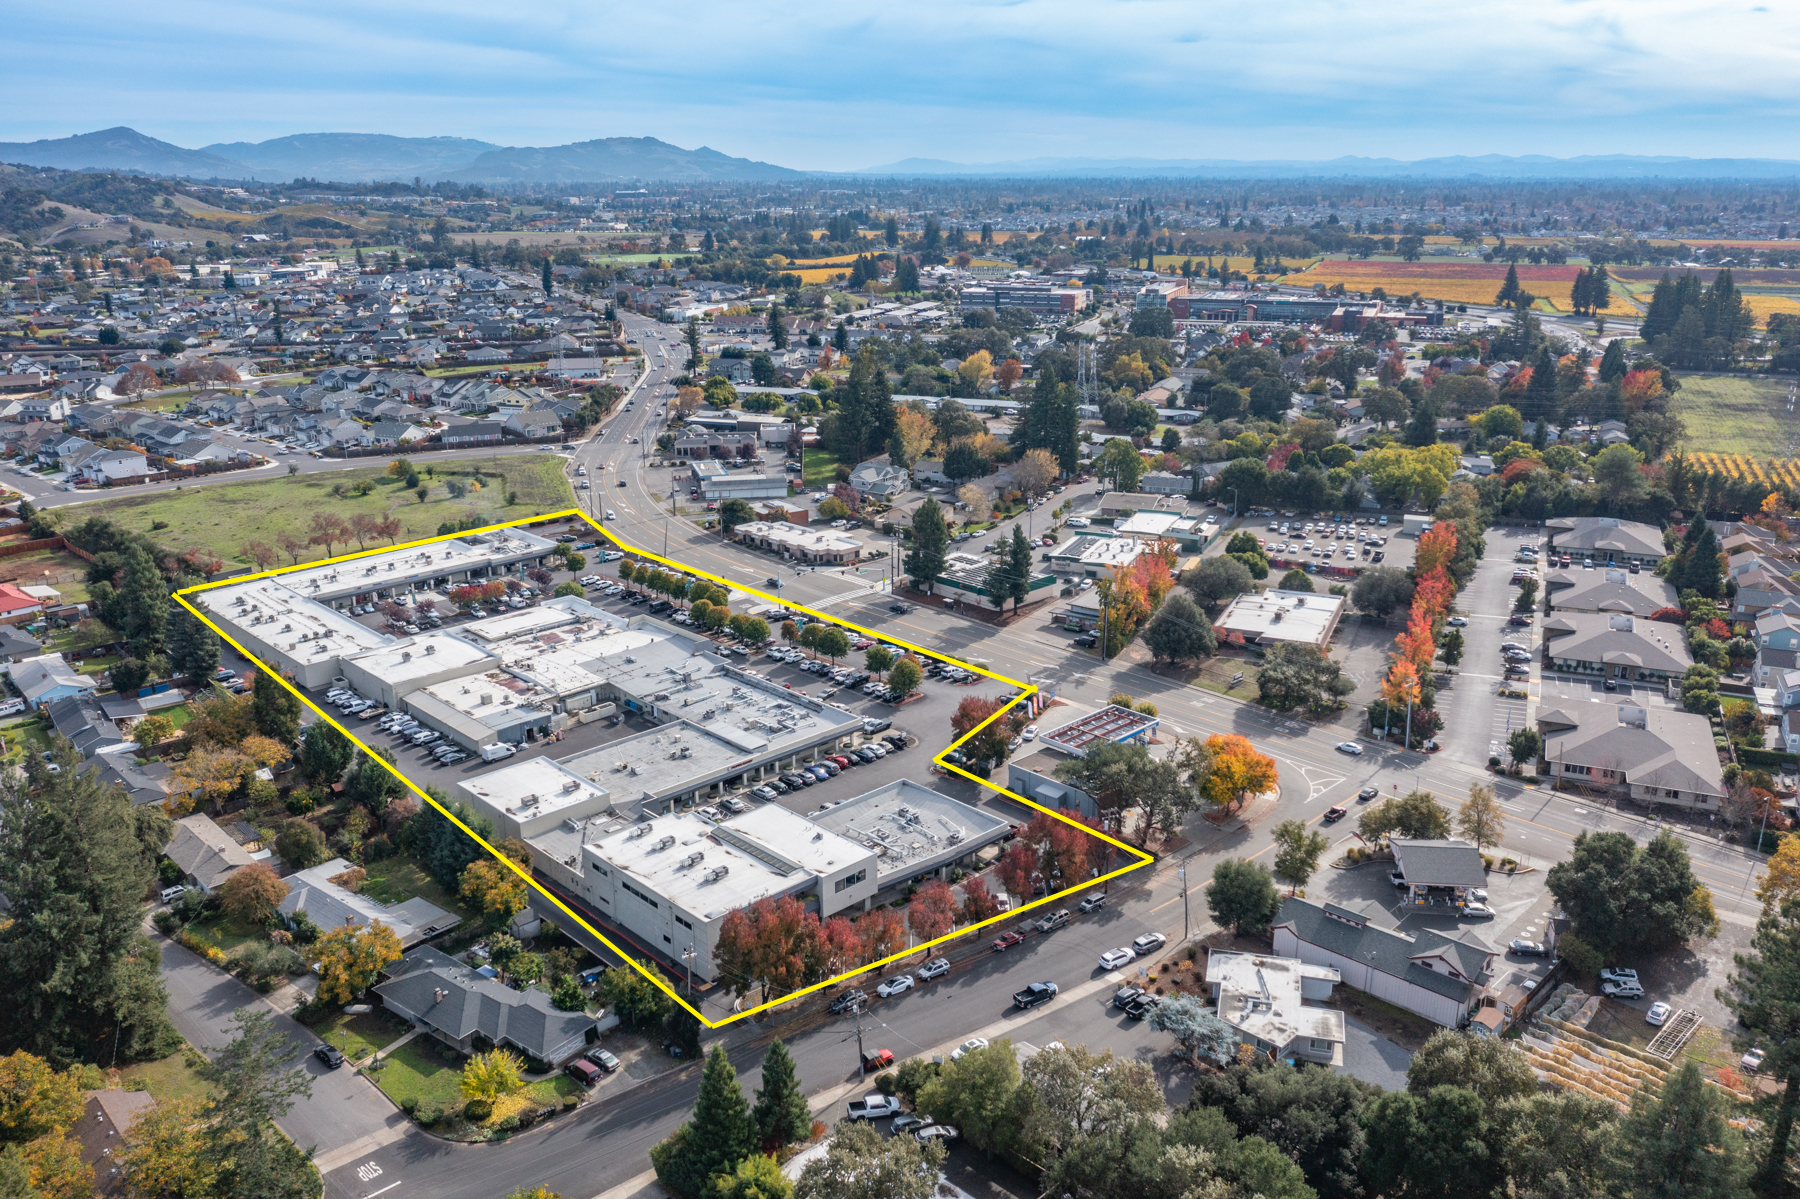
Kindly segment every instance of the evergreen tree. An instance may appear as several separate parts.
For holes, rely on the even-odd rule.
[[[1707,337],[1720,337],[1728,346],[1746,336],[1754,325],[1755,319],[1736,286],[1729,267],[1719,271],[1711,287],[1706,290],[1702,313]]]
[[[1653,1099],[1641,1088],[1619,1126],[1618,1161],[1620,1192],[1641,1199],[1738,1199],[1745,1194],[1746,1160],[1740,1135],[1727,1124],[1720,1097],[1706,1085],[1696,1062],[1690,1059],[1670,1076]]]
[[[221,642],[217,634],[184,609],[178,608],[170,614],[168,650],[171,670],[176,677],[188,677],[198,684],[205,684],[211,680],[219,667]]]
[[[1753,954],[1734,954],[1735,970],[1719,995],[1747,1031],[1744,1041],[1760,1047],[1767,1053],[1762,1069],[1782,1085],[1772,1126],[1765,1121],[1767,1147],[1755,1180],[1755,1190],[1769,1196],[1791,1189],[1786,1160],[1796,1114],[1800,1107],[1800,899],[1786,899],[1778,907],[1766,906],[1758,922],[1752,945]]]
[[[461,872],[472,862],[484,856],[481,846],[434,807],[424,807],[403,831],[406,846],[440,885],[451,891],[459,889]],[[493,822],[462,803],[451,804],[443,794],[434,787],[427,787],[426,793],[484,840],[492,838]]]
[[[777,1039],[769,1045],[763,1062],[761,1080],[751,1117],[764,1152],[773,1152],[783,1146],[804,1140],[810,1135],[812,1119],[811,1109],[800,1083],[794,1061],[783,1041]]]
[[[338,782],[354,754],[354,745],[330,723],[320,720],[307,727],[302,741],[298,764],[301,775],[312,782],[328,785]]]
[[[9,900],[8,920],[0,925],[0,993],[6,996],[8,1018],[0,1023],[0,1053],[25,1049],[61,1067],[79,1061],[111,1065],[165,1056],[181,1043],[167,1016],[168,997],[158,971],[159,953],[141,932],[144,894],[156,883],[155,858],[172,834],[169,817],[157,804],[134,809],[120,788],[101,780],[97,771],[80,770],[72,752],[53,775],[34,754],[27,759],[26,778],[13,773],[0,780],[0,890]]]
[[[715,1045],[706,1060],[692,1117],[683,1127],[684,1133],[680,1159],[672,1163],[676,1193],[697,1198],[702,1195],[713,1175],[733,1172],[738,1164],[756,1151],[757,1136],[736,1074],[721,1045]]]
[[[134,544],[127,549],[116,606],[118,628],[138,658],[146,658],[162,651],[166,629],[169,586],[142,545]]]
[[[1684,551],[1669,574],[1680,576],[1670,579],[1678,591],[1690,589],[1707,598],[1716,600],[1722,592],[1718,563],[1719,547],[1711,526],[1698,512],[1690,525],[1691,540],[1684,543]]]
[[[1589,273],[1590,278],[1589,309],[1590,314],[1610,308],[1612,303],[1609,275],[1605,265],[1597,263],[1590,268]]]
[[[1078,444],[1079,432],[1079,394],[1073,386],[1059,381],[1051,371],[1040,371],[1015,440],[1019,453],[1040,447],[1055,453],[1064,474],[1075,474],[1080,468]]]
[[[915,260],[909,255],[902,255],[897,262],[894,278],[894,290],[901,293],[918,293],[921,287],[918,266]]]
[[[1670,331],[1679,315],[1679,305],[1676,293],[1676,287],[1671,275],[1666,270],[1656,285],[1649,305],[1640,327],[1640,335],[1647,343]]]
[[[1557,363],[1549,345],[1545,343],[1539,346],[1537,353],[1531,364],[1532,375],[1520,406],[1522,414],[1528,419],[1544,419],[1555,412],[1557,397]]]
[[[884,225],[884,242],[890,248],[898,246],[900,238],[898,222],[896,217],[889,215]]]
[[[690,352],[689,366],[691,370],[699,367],[702,356],[698,320],[690,318],[687,324],[685,332],[685,340]]]
[[[1504,306],[1513,304],[1522,293],[1522,289],[1518,277],[1516,263],[1509,265],[1508,271],[1503,284],[1496,297],[1495,305]]]
[[[1574,312],[1578,314],[1584,313],[1588,308],[1591,297],[1591,279],[1586,269],[1580,269],[1573,281],[1571,289],[1571,306]]]
[[[841,355],[848,351],[849,345],[846,323],[841,319],[837,324],[833,332],[832,343],[834,350]]]
[[[912,536],[905,562],[905,569],[915,588],[929,593],[937,576],[943,571],[949,544],[949,534],[942,507],[932,498],[928,498],[915,513],[911,523]]]
[[[1021,526],[1016,524],[1003,561],[996,561],[990,568],[985,582],[991,598],[1002,611],[1007,600],[1011,598],[1015,610],[1028,597],[1032,563],[1031,546]]]
[[[768,332],[773,348],[778,350],[785,349],[788,344],[788,335],[783,320],[783,314],[779,304],[772,304],[768,313]]]
[[[541,283],[546,296],[552,294],[552,263],[549,256],[544,256],[541,265]]]
[[[256,673],[253,684],[252,705],[253,717],[259,732],[285,745],[292,744],[298,735],[302,706],[297,696],[269,670]]]
[[[1531,443],[1533,448],[1541,452],[1546,448],[1548,440],[1548,426],[1546,420],[1540,417],[1534,425]]]
[[[1624,338],[1615,338],[1607,343],[1598,368],[1599,379],[1604,383],[1613,383],[1622,379],[1628,372],[1624,351]]]

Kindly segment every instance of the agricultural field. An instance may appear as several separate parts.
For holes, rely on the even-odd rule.
[[[1178,271],[1184,262],[1193,262],[1197,269],[1210,265],[1224,267],[1250,275],[1258,274],[1255,257],[1245,256],[1218,256],[1210,258],[1203,255],[1157,254],[1154,258],[1156,269],[1163,271]],[[1318,264],[1321,258],[1284,260],[1283,265],[1296,272],[1307,270]]]
[[[1786,412],[1789,384],[1772,379],[1695,376],[1681,376],[1679,389],[1670,400],[1669,412],[1683,420],[1686,432],[1681,448],[1688,453],[1743,456],[1766,462],[1769,451],[1786,447],[1789,418]]]
[[[1452,262],[1419,262],[1325,259],[1305,271],[1290,273],[1280,281],[1289,286],[1308,287],[1341,283],[1350,291],[1369,292],[1380,286],[1390,295],[1407,295],[1417,291],[1427,298],[1457,303],[1492,304],[1509,271],[1506,263]],[[1520,283],[1528,292],[1547,300],[1563,311],[1571,309],[1570,290],[1579,267],[1523,264],[1517,268]]]
[[[427,455],[411,458],[429,492],[424,503],[398,479],[386,475],[387,461],[376,458],[368,468],[264,478],[252,482],[216,484],[99,501],[56,511],[66,522],[77,523],[90,514],[103,515],[130,530],[149,533],[172,548],[204,547],[228,561],[249,562],[242,549],[251,540],[274,546],[282,532],[306,539],[312,513],[327,510],[347,520],[359,513],[402,520],[405,540],[434,536],[440,524],[472,516],[489,524],[571,507],[575,499],[556,455],[523,455],[509,457],[454,459],[434,464]],[[451,479],[470,489],[462,499],[450,497],[446,484]],[[342,554],[360,548],[354,542],[332,546],[329,552]],[[353,490],[365,480],[374,486],[367,495],[356,495]],[[487,483],[475,491],[472,476],[479,469]],[[326,556],[327,546],[311,549],[310,557]],[[517,503],[507,504],[508,493],[516,493]],[[346,488],[346,494],[332,494],[336,487]]]

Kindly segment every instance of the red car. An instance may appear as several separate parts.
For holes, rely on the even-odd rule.
[[[892,1065],[895,1059],[892,1051],[884,1048],[876,1051],[863,1059],[863,1069],[864,1073],[879,1071]]]
[[[995,939],[992,944],[995,952],[1002,952],[1011,947],[1023,943],[1025,937],[1018,931],[1008,931]]]
[[[1343,806],[1339,805],[1331,808],[1325,813],[1323,819],[1325,823],[1332,823],[1343,818],[1347,813],[1347,809]]]

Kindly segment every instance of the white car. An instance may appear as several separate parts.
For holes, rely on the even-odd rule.
[[[1740,1064],[1741,1068],[1748,1072],[1756,1072],[1760,1067],[1766,1054],[1761,1048],[1752,1048],[1741,1057]]]
[[[1090,526],[1091,522],[1088,518],[1082,517],[1071,517],[1064,522],[1068,527],[1077,528],[1085,528]]]
[[[877,987],[877,994],[881,997],[885,998],[897,995],[913,988],[916,983],[912,975],[901,975],[888,980]]]
[[[1340,752],[1352,756],[1361,756],[1363,752],[1362,747],[1356,743],[1348,741],[1344,741],[1337,744],[1335,748]]]
[[[949,974],[950,964],[946,957],[938,957],[927,962],[919,969],[917,977],[924,982]]]
[[[1630,968],[1610,967],[1601,970],[1599,976],[1602,983],[1630,983],[1637,986],[1639,980],[1637,970]]]
[[[1468,622],[1464,617],[1458,616],[1453,616],[1446,619],[1446,624],[1451,627],[1455,627],[1459,628],[1467,626]]]
[[[1672,1007],[1668,1003],[1660,1001],[1652,1004],[1646,1013],[1646,1022],[1653,1025],[1662,1025],[1672,1013]]]
[[[609,521],[613,521],[617,519],[616,511],[607,508],[605,515],[605,519]]]
[[[1038,734],[1039,730],[1039,726],[1035,723],[1029,725],[1023,730],[1022,735],[1023,740],[1028,741],[1034,740]]]
[[[1139,956],[1160,948],[1166,943],[1167,937],[1159,932],[1150,932],[1136,938],[1131,947],[1135,955]]]
[[[951,1053],[951,1061],[958,1061],[969,1054],[988,1047],[989,1043],[988,1039],[980,1037],[973,1037],[966,1041]]]
[[[1107,971],[1111,971],[1119,969],[1130,963],[1135,956],[1131,949],[1121,947],[1102,954],[1099,959],[1100,968]]]

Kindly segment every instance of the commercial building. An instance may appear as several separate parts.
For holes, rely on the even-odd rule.
[[[1103,533],[1076,533],[1067,537],[1056,546],[1044,551],[1042,559],[1052,564],[1054,569],[1095,579],[1110,575],[1114,570],[1131,566],[1148,547],[1136,538],[1110,535]]]
[[[719,502],[734,498],[750,500],[786,497],[790,491],[785,476],[752,471],[739,473],[709,473],[702,476],[699,482],[701,497],[708,502]]]
[[[284,575],[202,591],[195,598],[198,606],[254,656],[293,678],[301,687],[319,689],[341,674],[343,658],[390,644],[394,639],[362,624],[326,600],[314,599],[288,585]]]
[[[1468,902],[1468,891],[1485,886],[1486,874],[1479,847],[1464,841],[1390,838],[1389,844],[1395,855],[1395,872],[1405,883],[1403,901],[1419,907],[1446,906],[1459,909]]]
[[[1591,614],[1563,612],[1543,620],[1544,652],[1554,670],[1596,675],[1608,678],[1663,680],[1681,677],[1694,664],[1680,625],[1652,621],[1628,614]]]
[[[808,563],[853,563],[860,560],[863,550],[863,541],[847,531],[811,528],[782,521],[752,521],[736,526],[732,531],[733,538],[741,543]]]
[[[1654,565],[1666,554],[1660,529],[1654,526],[1612,517],[1567,517],[1548,520],[1544,524],[1549,537],[1549,548],[1559,554],[1568,554],[1575,560],[1591,559],[1596,563]]]
[[[442,633],[430,633],[347,656],[342,661],[342,674],[359,694],[391,707],[399,703],[401,697],[417,689],[499,667],[499,657],[471,640]]]
[[[442,590],[458,584],[519,575],[529,568],[547,564],[556,545],[553,541],[521,529],[512,528],[443,539],[423,546],[372,553],[351,559],[286,572],[278,576],[280,584],[306,599],[340,607],[398,597],[422,590]],[[220,594],[209,590],[203,596]]]
[[[977,555],[957,551],[946,556],[944,567],[934,579],[933,593],[943,599],[995,610],[1004,610],[1012,601],[1011,594],[995,594],[990,576],[997,565],[1005,565],[1006,559],[1003,555]],[[1058,581],[1054,573],[1030,574],[1026,581],[1026,604],[1048,597],[1055,591]]]
[[[1266,645],[1281,642],[1309,644],[1324,651],[1335,632],[1347,601],[1345,596],[1273,589],[1266,592],[1242,594],[1234,598],[1213,625],[1220,639],[1231,642]]]
[[[1371,915],[1341,906],[1292,896],[1281,903],[1272,932],[1275,954],[1338,970],[1342,983],[1449,1028],[1458,1028],[1480,1007],[1488,992],[1498,952],[1478,935],[1464,929],[1450,934],[1422,928],[1410,934],[1374,925]]]
[[[1540,769],[1562,786],[1571,785],[1648,804],[1664,804],[1696,810],[1716,811],[1726,792],[1708,718],[1697,714],[1637,706],[1589,703],[1566,707],[1545,707],[1538,711],[1538,728],[1545,738]]]
[[[1633,573],[1624,568],[1549,570],[1544,576],[1545,594],[1552,611],[1587,613],[1620,613],[1645,617],[1660,609],[1678,605],[1676,588],[1646,569]]]
[[[1075,757],[1084,757],[1090,748],[1103,743],[1134,743],[1147,744],[1160,726],[1160,718],[1115,704],[1111,704],[1063,724],[1039,737],[1043,745]]]
[[[1334,967],[1310,964],[1300,959],[1209,949],[1205,976],[1219,1017],[1238,1033],[1240,1043],[1291,1065],[1306,1062],[1342,1067],[1345,1025],[1343,1013],[1316,1004],[1330,998],[1333,986],[1342,980]]]
[[[864,846],[876,855],[876,894],[936,876],[973,857],[979,850],[1009,836],[1011,825],[994,814],[953,799],[912,780],[903,778],[812,815],[812,823]]]
[[[965,310],[978,308],[1009,309],[1023,309],[1042,319],[1060,319],[1077,313],[1085,305],[1087,294],[1085,289],[1060,287],[1022,281],[996,282],[962,288],[960,296],[961,307]]]

